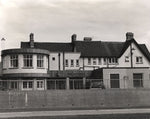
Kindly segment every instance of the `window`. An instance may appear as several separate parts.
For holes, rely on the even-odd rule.
[[[33,82],[31,81],[23,81],[23,89],[32,89],[33,87]]]
[[[74,60],[71,60],[71,67],[75,66],[74,65]]]
[[[91,65],[91,58],[88,58],[88,65]]]
[[[52,60],[55,61],[55,57],[52,57]]]
[[[129,56],[125,56],[125,62],[129,62]]]
[[[83,80],[75,79],[73,79],[69,81],[70,89],[83,89]]]
[[[18,55],[11,55],[10,58],[10,67],[13,68],[17,68],[18,66]]]
[[[136,63],[141,64],[143,63],[143,58],[141,57],[136,57]]]
[[[44,85],[43,81],[37,81],[37,88],[43,88],[44,86]]]
[[[143,74],[141,73],[134,73],[133,76],[133,86],[137,88],[139,87],[143,87]]]
[[[68,67],[68,60],[66,58],[65,62],[65,66]]]
[[[93,58],[93,65],[96,65],[96,58]]]
[[[24,67],[32,67],[33,65],[33,56],[28,54],[29,55],[23,55],[24,59]]]
[[[104,59],[104,65],[108,64],[107,63],[107,59],[105,57]]]
[[[119,75],[120,74],[110,74],[110,87],[113,88],[120,88]]]
[[[47,81],[47,88],[48,90],[57,89],[66,89],[66,80],[60,79],[62,80],[53,80]]]
[[[109,58],[108,62],[109,60],[109,64],[117,64],[118,63],[118,59],[116,58]]]
[[[7,59],[6,61],[7,57],[1,57],[3,58],[2,61],[3,64],[3,68],[7,68]]]
[[[101,65],[101,58],[98,58],[98,64]]]
[[[44,56],[42,55],[37,55],[37,67],[39,68],[43,68],[44,66]]]
[[[79,67],[79,60],[77,58],[76,63],[76,67]]]

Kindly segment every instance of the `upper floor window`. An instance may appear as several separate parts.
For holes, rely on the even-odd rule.
[[[3,63],[3,68],[7,68],[7,59],[6,61],[7,57],[3,57],[2,61]]]
[[[93,58],[93,65],[96,65],[96,58]]]
[[[24,67],[32,67],[33,65],[33,55],[27,54],[25,55],[23,55],[24,65]]]
[[[108,64],[107,63],[107,58],[102,59],[104,60],[104,65]]]
[[[75,66],[74,65],[74,60],[72,58],[71,63],[71,67]]]
[[[91,65],[91,58],[88,58],[88,65]]]
[[[10,58],[10,67],[13,68],[17,68],[18,66],[18,55],[11,55]]]
[[[98,64],[101,65],[101,58],[98,58]]]
[[[125,62],[129,62],[129,56],[125,56]]]
[[[80,66],[79,65],[79,60],[77,58],[76,63],[76,67]]]
[[[116,58],[109,58],[109,64],[114,64],[118,63],[118,59]]]
[[[142,64],[143,63],[143,59],[140,55],[139,57],[136,57],[136,63]]]
[[[44,56],[42,55],[37,55],[37,67],[42,68],[44,67]]]
[[[68,67],[68,60],[66,58],[65,62],[65,66]]]
[[[44,86],[44,82],[42,81],[37,81],[37,88],[43,88]]]

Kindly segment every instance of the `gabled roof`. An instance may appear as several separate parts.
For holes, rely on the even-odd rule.
[[[122,55],[133,41],[136,45],[149,61],[150,61],[150,54],[147,48],[144,44],[139,44],[133,39],[125,42],[112,42],[94,41],[75,41],[72,43],[58,43],[40,42],[35,42],[34,44],[34,48],[50,50],[48,51],[53,52],[73,52],[75,48],[76,53],[77,52],[81,52],[81,57],[121,57]],[[21,42],[21,48],[30,48],[30,46],[29,42]]]

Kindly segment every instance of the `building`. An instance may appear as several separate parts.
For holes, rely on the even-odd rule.
[[[21,42],[21,48],[17,49],[8,49],[2,51],[2,80],[1,85],[2,85],[10,89],[27,90],[39,90],[62,89],[81,89],[90,88],[91,85],[103,83],[106,88],[120,88],[124,89],[129,88],[150,88],[150,54],[145,44],[138,44],[134,38],[134,34],[130,32],[127,32],[125,42],[114,42],[92,41],[92,38],[86,36],[83,41],[77,40],[77,35],[73,34],[71,37],[71,42],[67,43],[34,42],[34,33],[30,33],[29,42]]]

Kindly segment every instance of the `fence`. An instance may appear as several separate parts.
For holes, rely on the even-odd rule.
[[[82,78],[84,79],[53,79],[35,80],[31,80],[33,79],[27,80],[0,80],[0,90],[62,90],[71,89],[69,90],[78,89],[82,89],[99,88],[105,89],[114,88],[128,89],[139,88],[150,88],[150,80],[148,79],[134,79],[130,80],[122,79],[88,79]]]

